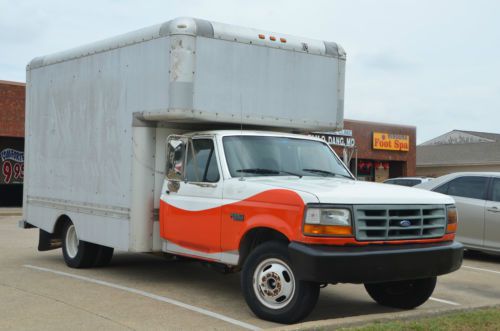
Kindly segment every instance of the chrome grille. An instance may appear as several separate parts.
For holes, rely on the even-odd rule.
[[[420,239],[440,237],[445,234],[446,224],[446,207],[443,205],[358,205],[354,207],[354,215],[356,239],[361,241],[372,240],[393,240]]]

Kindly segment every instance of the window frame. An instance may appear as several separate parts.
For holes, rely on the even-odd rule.
[[[183,181],[186,183],[204,186],[209,186],[213,187],[217,185],[223,179],[220,163],[220,159],[218,156],[216,140],[211,136],[192,136],[194,137],[189,137],[187,146],[186,147],[186,155],[185,162],[184,177]],[[189,153],[191,153],[191,148],[194,149],[193,144],[195,140],[202,140],[200,139],[208,140],[212,141],[212,149],[207,160],[207,163],[203,172],[202,177],[205,178],[208,171],[209,166],[211,157],[215,157],[215,161],[216,167],[218,174],[218,180],[213,182],[207,181],[192,181],[187,179],[187,172]]]
[[[492,176],[494,177],[490,177],[490,180],[488,186],[487,198],[485,199],[488,201],[495,202],[499,202],[500,204],[500,199],[499,201],[493,200],[493,188],[495,180],[499,182],[500,184],[500,177],[498,177]]]

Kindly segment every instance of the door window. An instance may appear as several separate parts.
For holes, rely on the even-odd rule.
[[[211,139],[193,139],[189,145],[188,150],[186,170],[186,180],[192,182],[207,182],[211,183],[218,182],[220,177],[213,142]]]
[[[485,199],[486,197],[488,178],[486,177],[468,176],[470,177],[461,177],[453,180],[448,184],[447,193],[449,195],[477,199]]]
[[[495,178],[492,183],[491,198],[492,201],[500,202],[500,180],[499,178]]]

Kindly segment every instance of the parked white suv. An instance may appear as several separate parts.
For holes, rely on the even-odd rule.
[[[458,214],[459,222],[457,233],[457,240],[463,243],[466,248],[487,252],[500,254],[500,172],[462,172],[446,175],[435,179],[435,180],[417,185],[416,187],[450,195],[455,199]]]

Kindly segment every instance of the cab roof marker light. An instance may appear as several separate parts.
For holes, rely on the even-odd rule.
[[[282,43],[286,43],[287,39],[286,41],[286,38],[281,37],[280,40]]]
[[[268,38],[272,41],[276,41],[276,37],[275,36],[271,36]]]
[[[264,34],[260,34],[258,35],[259,39],[265,39],[265,35]]]

